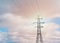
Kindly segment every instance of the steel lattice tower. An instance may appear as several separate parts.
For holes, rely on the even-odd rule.
[[[37,32],[36,43],[43,43],[43,41],[41,29],[43,26],[40,25],[45,22],[41,22],[41,19],[43,18],[38,17],[37,20]]]

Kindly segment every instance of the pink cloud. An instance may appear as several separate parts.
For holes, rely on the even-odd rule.
[[[31,18],[22,18],[21,16],[17,16],[13,14],[7,13],[9,14],[5,14],[3,17],[8,21],[6,22],[10,25],[7,25],[10,27],[9,31],[10,29],[9,35],[10,33],[11,37],[15,42],[15,40],[19,42],[22,41],[20,42],[24,43],[26,43],[24,42],[29,43],[35,43],[36,39],[36,30],[35,26],[32,26],[32,22]],[[47,43],[53,39],[51,38],[55,38],[59,36],[60,38],[59,32],[55,30],[57,29],[55,28],[59,28],[60,26],[54,23],[48,23],[50,24],[46,24],[44,27],[43,29],[42,27],[42,33],[44,41],[45,42]],[[21,41],[19,41],[19,40],[20,40]]]
[[[58,2],[57,0],[43,0],[37,1],[39,0],[32,0],[34,1],[30,0],[22,0],[21,2],[18,0],[15,2],[14,3],[12,6],[12,11],[11,9],[12,13],[13,13],[17,15],[23,16],[26,17],[30,17],[35,15],[35,13],[39,12],[40,14],[41,15],[45,17],[49,18],[57,16],[60,17],[60,12],[59,14],[60,9],[59,9],[58,5],[57,1]],[[36,13],[36,15],[37,15],[37,14]]]

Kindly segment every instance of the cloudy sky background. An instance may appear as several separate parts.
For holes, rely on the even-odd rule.
[[[37,16],[38,15],[40,15],[43,19],[44,20],[41,20],[45,22],[44,27],[43,29],[42,27],[42,31],[43,39],[44,43],[60,43],[60,0],[0,0],[0,43],[35,43],[36,41],[36,23],[32,23],[35,22],[36,22]]]

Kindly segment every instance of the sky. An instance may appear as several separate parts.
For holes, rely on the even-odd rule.
[[[0,0],[0,43],[36,43],[36,35],[37,31],[35,30],[37,30],[35,21],[36,23],[37,20],[37,16],[40,15],[40,17],[44,18],[41,20],[46,23],[42,25],[44,26],[42,29],[42,34],[44,43],[60,43],[60,0]]]

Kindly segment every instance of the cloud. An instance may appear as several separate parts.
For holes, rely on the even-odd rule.
[[[33,17],[39,14],[45,18],[47,18],[47,20],[49,20],[53,18],[60,17],[60,12],[58,11],[60,11],[59,7],[57,7],[60,5],[56,4],[55,6],[56,0],[43,0],[39,1],[35,0],[31,1],[33,0],[14,0],[10,3],[12,3],[11,6],[11,10],[10,8],[11,12],[12,13],[5,13],[3,16],[2,14],[0,19],[2,20],[2,24],[1,22],[2,26],[5,25],[3,26],[8,26],[9,27],[9,31],[10,37],[13,41],[16,41],[20,43],[20,42],[23,43],[35,43],[36,41],[36,28],[33,27],[32,22],[34,22]],[[43,29],[42,27],[42,31],[43,35],[42,33],[44,39],[43,39],[45,43],[57,43],[60,41],[56,41],[59,39],[60,40],[59,38],[60,36],[59,34],[60,32],[55,29],[60,27],[58,24],[52,23],[48,23],[50,24],[46,24],[46,27],[45,25]],[[40,2],[41,2],[41,3],[40,4]],[[4,10],[4,12],[5,12],[5,11]],[[30,17],[30,18],[29,19],[29,17]],[[57,6],[57,5],[58,5],[58,6]]]
[[[9,29],[9,33],[11,36],[10,37],[11,39],[20,43],[21,42],[21,43],[35,43],[36,42],[36,32],[37,32],[36,29],[34,26],[32,26],[32,22],[34,21],[31,18],[23,18],[22,16],[18,16],[13,14],[15,14],[7,13],[7,14],[3,15],[3,18],[8,21],[6,21],[7,22],[7,26],[9,26],[10,29]],[[50,43],[50,42],[52,43],[56,41],[56,43],[60,41],[57,41],[60,36],[59,34],[60,32],[55,29],[59,28],[60,26],[58,24],[55,24],[55,23],[49,23],[45,25],[44,28],[42,28],[42,35],[43,35],[43,39],[45,43]],[[8,25],[9,24],[9,25]]]
[[[59,35],[59,31],[57,31],[56,29],[59,28],[60,26],[54,23],[50,23],[46,25],[46,27],[43,29],[44,31],[43,31],[45,34],[42,35],[45,37],[45,41],[50,42],[51,41],[53,43],[53,40],[56,41],[53,39],[54,38],[58,37],[59,39],[60,35]],[[59,37],[58,36],[59,36]]]
[[[1,32],[0,33],[0,43],[6,43],[7,39],[7,33]]]
[[[59,0],[43,0],[37,1],[39,0],[32,0],[34,1],[30,0],[14,0],[12,4],[11,12],[15,14],[16,15],[20,15],[26,17],[30,17],[36,15],[34,14],[39,15],[36,13],[38,13],[46,18],[47,18],[60,17],[60,11],[59,13],[60,9],[58,4]]]
[[[0,15],[11,12],[11,4],[12,4],[10,0],[2,0],[4,1],[0,0]]]
[[[3,24],[9,27],[9,33],[11,36],[12,40],[17,40],[18,42],[19,38],[21,40],[19,37],[23,38],[22,43],[23,41],[24,40],[28,40],[28,39],[32,41],[29,37],[31,37],[30,33],[31,34],[32,33],[33,35],[32,31],[33,33],[32,29],[33,30],[35,31],[30,23],[32,23],[31,19],[21,18],[23,17],[12,15],[14,14],[7,13],[9,14],[5,14],[2,16],[4,20],[5,18],[6,22]],[[29,21],[28,22],[28,20],[29,20]],[[23,23],[22,24],[22,22],[23,22]],[[25,32],[24,33],[24,31],[25,31]],[[35,32],[34,33],[35,35]],[[27,43],[28,43],[28,42],[27,41]]]

